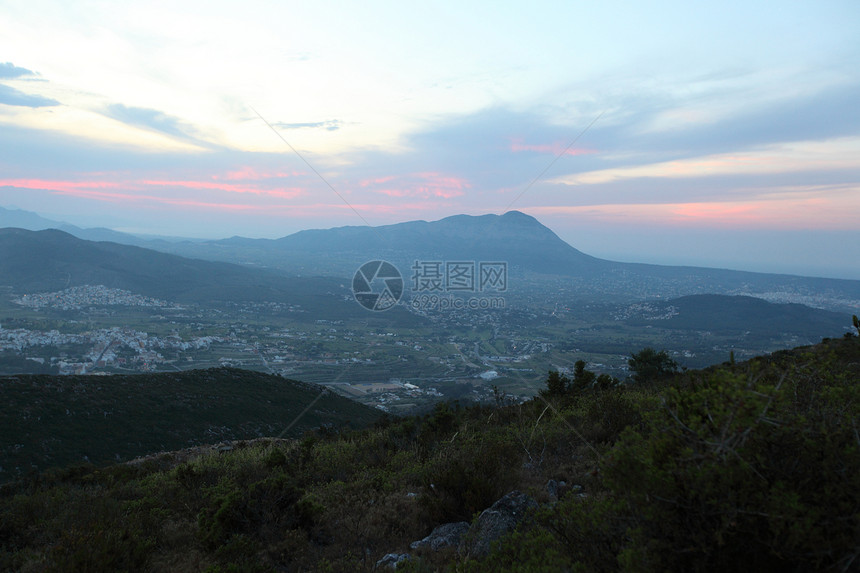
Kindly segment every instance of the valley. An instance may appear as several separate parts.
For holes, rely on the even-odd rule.
[[[533,217],[514,211],[501,215],[455,216],[432,222],[416,221],[380,227],[350,227],[305,231],[276,240],[233,239],[190,242],[136,239],[118,232],[107,237],[153,248],[80,238],[59,230],[0,229],[0,374],[38,373],[99,375],[180,371],[225,367],[242,368],[321,384],[367,405],[393,413],[419,412],[442,400],[490,402],[503,395],[522,401],[535,395],[549,369],[567,373],[582,359],[591,371],[625,380],[629,356],[645,347],[664,349],[682,368],[697,368],[821,341],[851,329],[851,315],[860,305],[860,282],[712,269],[619,263],[594,258],[571,247]],[[389,278],[358,276],[359,268],[375,274],[374,261],[387,261]],[[99,230],[68,229],[85,237]]]
[[[227,366],[260,371],[325,385],[358,401],[394,413],[410,412],[446,399],[490,402],[498,390],[521,400],[535,395],[548,370],[570,371],[577,360],[584,360],[592,370],[622,379],[627,376],[627,358],[645,346],[666,349],[682,367],[695,368],[729,360],[730,355],[742,359],[779,349],[817,342],[824,336],[839,336],[850,327],[850,317],[792,304],[799,318],[792,328],[791,317],[784,317],[789,307],[746,297],[693,297],[684,303],[656,300],[651,302],[562,304],[554,296],[534,297],[526,304],[513,294],[508,307],[494,310],[418,310],[404,303],[401,316],[366,311],[363,316],[324,320],[301,306],[272,302],[243,302],[205,305],[171,303],[94,285],[51,293],[16,295],[6,292],[0,301],[0,370],[4,373],[45,373],[104,375],[119,373],[170,372]],[[755,308],[743,315],[744,324],[714,318],[726,315],[726,307],[744,303]]]

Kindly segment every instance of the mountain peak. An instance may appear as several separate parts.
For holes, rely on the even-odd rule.
[[[521,224],[526,223],[541,227],[545,227],[537,219],[520,211],[513,210],[508,211],[501,215],[497,215],[492,213],[480,215],[459,214],[446,217],[442,219],[428,223],[433,224],[445,222],[471,225],[492,224],[502,223],[507,224]]]
[[[500,218],[512,221],[527,221],[534,222],[540,224],[537,219],[529,215],[517,210],[512,210],[504,213]]]
[[[375,227],[359,226],[342,227],[326,230],[302,231],[276,241],[282,252],[301,253],[306,257],[320,261],[338,258],[347,266],[378,259],[408,266],[417,260],[436,261],[505,261],[509,266],[542,273],[576,274],[588,268],[600,266],[602,262],[573,248],[535,218],[519,211],[509,211],[502,215],[492,214],[474,215],[460,214],[433,221],[412,221]]]

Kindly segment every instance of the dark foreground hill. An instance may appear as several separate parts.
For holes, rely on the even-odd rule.
[[[172,373],[100,376],[68,376],[22,375],[0,378],[0,482],[24,475],[31,471],[86,462],[98,465],[126,461],[139,456],[198,445],[284,434],[288,437],[300,436],[305,431],[326,424],[338,426],[348,423],[362,428],[381,416],[378,411],[333,393],[321,387],[254,371],[221,368]]]
[[[379,562],[399,560],[398,571],[855,571],[860,560],[860,439],[860,339],[848,337],[752,360],[630,385],[562,390],[516,406],[500,394],[497,406],[464,408],[443,404],[422,418],[385,419],[370,430],[308,433],[301,440],[265,440],[180,463],[171,453],[144,463],[103,468],[79,467],[32,477],[0,489],[0,569],[28,571],[379,571]],[[444,534],[416,544],[433,531]]]

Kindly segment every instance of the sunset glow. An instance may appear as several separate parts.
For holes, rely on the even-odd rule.
[[[277,237],[306,228],[388,223],[518,209],[537,217],[574,246],[587,245],[596,256],[638,251],[645,244],[628,233],[675,232],[679,241],[695,241],[691,230],[733,234],[804,231],[806,243],[833,231],[860,234],[860,70],[856,67],[860,6],[849,1],[802,6],[774,2],[684,6],[669,2],[636,9],[618,1],[597,5],[546,2],[502,10],[494,4],[444,3],[430,12],[395,4],[252,4],[240,10],[228,4],[139,6],[51,2],[5,4],[0,19],[0,203],[73,224],[169,235],[219,238],[226,236]],[[860,247],[840,243],[841,258],[860,260]],[[801,273],[803,261],[787,259]]]

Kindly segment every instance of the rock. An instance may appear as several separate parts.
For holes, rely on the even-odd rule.
[[[410,559],[410,555],[406,554],[388,553],[376,563],[376,569],[381,568],[388,567],[392,569],[396,569],[398,564]]]
[[[481,557],[489,554],[492,543],[507,534],[512,532],[523,519],[529,508],[538,508],[538,503],[531,497],[516,490],[507,494],[496,502],[489,508],[483,511],[470,531],[471,545],[468,552],[471,557]]]
[[[429,547],[432,551],[437,551],[442,548],[450,546],[458,547],[462,539],[469,530],[470,526],[468,522],[456,522],[436,526],[428,536],[418,541],[413,542],[410,546],[413,550],[423,547]]]
[[[555,479],[551,479],[546,483],[545,489],[547,492],[551,503],[559,500],[569,489],[565,481],[556,481]]]
[[[551,501],[555,501],[558,500],[558,494],[559,484],[555,479],[550,479],[546,484],[545,488],[549,496]]]

